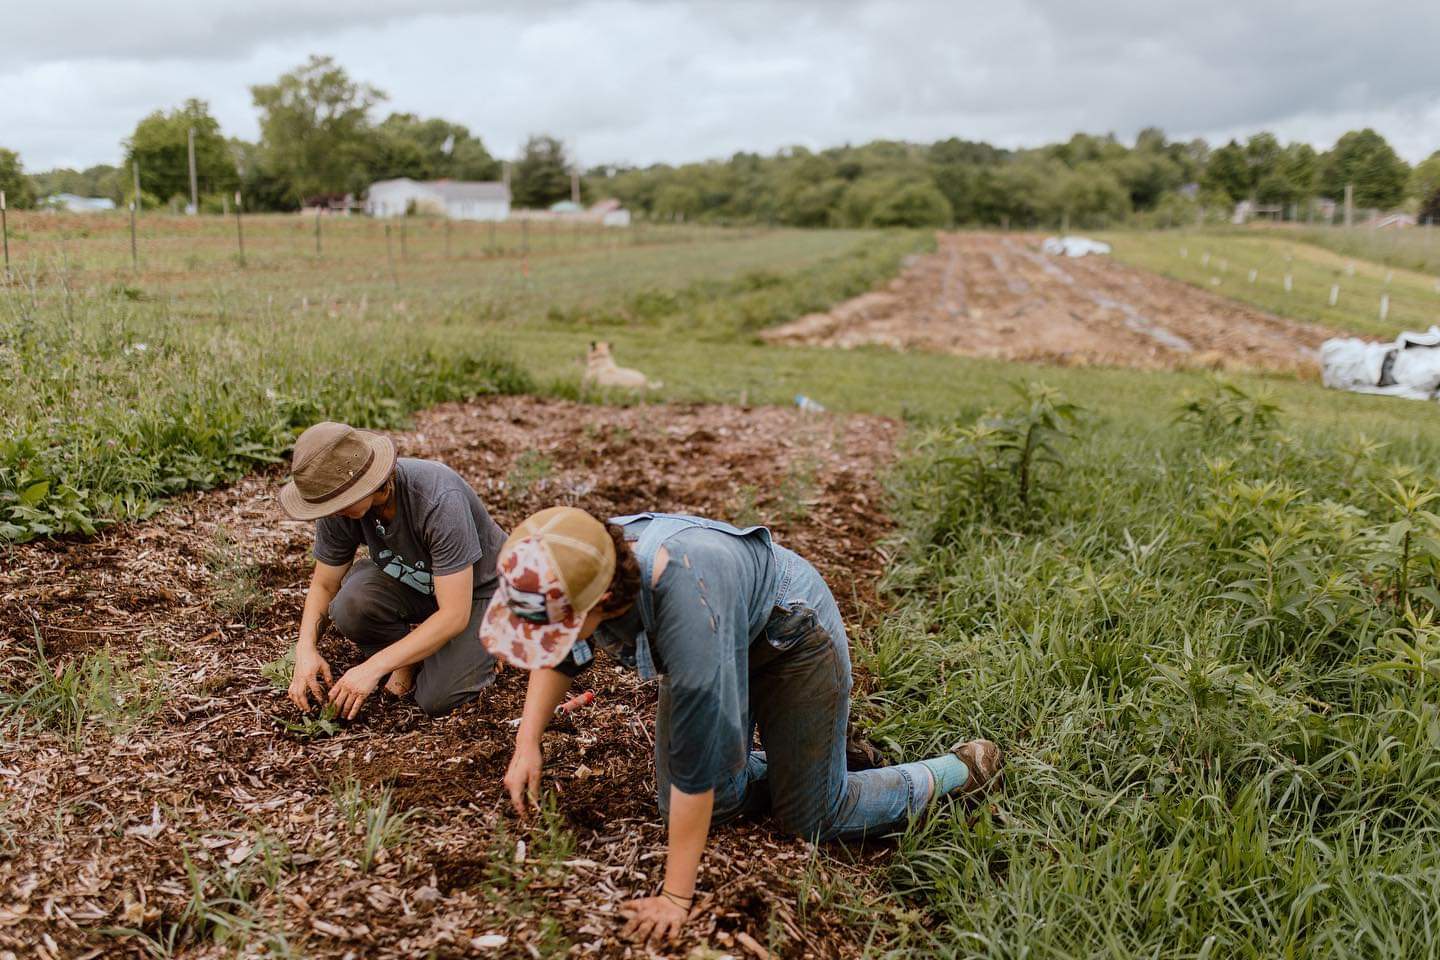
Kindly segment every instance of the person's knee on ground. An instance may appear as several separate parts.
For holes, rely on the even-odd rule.
[[[364,589],[361,584],[346,581],[332,600],[327,612],[331,622],[340,633],[363,649],[372,649],[386,644],[394,638],[384,635],[399,626],[403,626],[386,606],[381,598]]]
[[[461,677],[444,677],[433,664],[422,663],[417,675],[413,693],[417,706],[430,717],[442,717],[479,696],[481,691],[493,683],[495,675],[495,662],[491,659],[473,668]]]

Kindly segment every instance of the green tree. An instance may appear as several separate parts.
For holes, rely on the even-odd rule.
[[[1245,154],[1250,193],[1256,193],[1261,183],[1284,177],[1282,169],[1283,149],[1275,136],[1268,132],[1261,132],[1248,138],[1245,148]]]
[[[368,162],[374,155],[373,131],[368,117],[373,106],[387,98],[383,92],[367,84],[356,83],[329,57],[312,55],[306,63],[280,77],[275,84],[253,86],[250,93],[261,114],[261,154],[269,173],[284,182],[292,203],[316,195],[361,192],[371,180]]]
[[[1250,175],[1249,164],[1244,150],[1234,139],[1224,146],[1210,153],[1201,182],[1203,189],[1225,195],[1232,203],[1244,199],[1250,192]]]
[[[499,177],[500,165],[488,152],[480,139],[472,135],[467,127],[438,118],[423,119],[409,113],[393,113],[376,129],[374,158],[371,163],[371,172],[376,180],[403,176],[419,179],[493,180]]]
[[[0,147],[0,190],[5,191],[7,207],[23,209],[33,207],[36,198],[33,186],[29,177],[24,174],[20,158],[16,152]]]
[[[31,175],[38,199],[58,193],[69,193],[81,196],[104,197],[121,204],[126,196],[125,181],[121,168],[106,164],[101,164],[79,171],[67,168],[60,168]]]
[[[1420,206],[1417,215],[1417,219],[1421,224],[1440,225],[1440,186],[1436,186]]]
[[[132,135],[124,143],[126,170],[134,163],[139,163],[141,191],[165,201],[175,197],[189,200],[188,132],[194,130],[196,170],[199,192],[206,194],[233,189],[237,180],[235,166],[217,120],[211,116],[206,102],[193,98],[185,101],[182,106],[167,113],[157,110],[141,120]]]
[[[1321,191],[1331,199],[1342,200],[1347,184],[1354,184],[1354,202],[1358,207],[1388,209],[1400,204],[1404,197],[1410,173],[1408,165],[1399,157],[1382,136],[1371,128],[1345,133],[1326,157],[1322,166]]]
[[[1433,196],[1440,187],[1440,150],[1438,150],[1423,161],[1415,166],[1410,175],[1409,188],[1410,195],[1423,203]]]
[[[952,210],[949,202],[932,181],[900,183],[896,188],[886,194],[874,208],[870,217],[870,225],[878,227],[942,227],[951,225]]]
[[[528,138],[521,157],[515,166],[511,188],[513,201],[518,208],[544,208],[557,201],[569,199],[571,191],[570,163],[560,140],[549,135],[533,135]]]

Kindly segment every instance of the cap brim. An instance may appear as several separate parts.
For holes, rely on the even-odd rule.
[[[293,480],[283,485],[277,498],[282,509],[292,519],[306,521],[317,520],[334,514],[373,494],[384,484],[394,469],[397,458],[393,442],[386,435],[357,430],[356,434],[363,438],[375,453],[371,465],[352,486],[341,494],[321,502],[309,502],[301,495]]]
[[[578,638],[586,616],[584,612],[574,614],[565,620],[550,623],[538,624],[516,617],[500,594],[492,598],[480,625],[479,634],[483,646],[494,656],[518,668],[532,670],[555,667],[565,659]]]

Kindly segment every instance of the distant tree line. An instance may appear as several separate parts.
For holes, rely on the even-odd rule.
[[[1412,169],[1373,129],[1348,132],[1323,154],[1304,143],[1283,144],[1268,131],[1212,149],[1204,140],[1173,141],[1152,127],[1127,146],[1115,137],[1077,134],[1065,142],[1014,151],[954,138],[926,144],[885,141],[813,151],[800,147],[677,166],[594,167],[582,179],[582,197],[615,196],[640,215],[663,220],[764,223],[809,227],[996,225],[1097,227],[1136,218],[1176,223],[1193,220],[1201,209],[1222,217],[1240,200],[1304,211],[1315,197],[1340,201],[1349,183],[1358,209],[1405,207],[1440,217],[1440,150]],[[393,112],[377,123],[372,117],[387,95],[352,78],[329,57],[312,56],[304,65],[250,91],[261,122],[257,143],[226,137],[205,102],[193,99],[142,118],[123,144],[123,163],[26,175],[15,153],[0,148],[0,184],[14,207],[29,207],[56,192],[108,197],[123,205],[132,198],[131,163],[139,163],[141,202],[148,207],[181,205],[189,201],[188,138],[193,129],[201,206],[213,210],[238,189],[248,209],[293,210],[308,200],[349,194],[359,197],[373,181],[390,178],[488,180],[500,178],[502,165],[467,127],[442,119]],[[571,196],[571,160],[556,137],[532,135],[510,173],[515,205],[538,208]]]
[[[1273,134],[1263,133],[1213,149],[1202,140],[1172,141],[1154,128],[1142,131],[1131,146],[1113,137],[1077,134],[1064,143],[1013,151],[953,138],[926,145],[886,141],[814,151],[798,146],[767,156],[742,152],[725,161],[591,170],[590,188],[619,198],[638,211],[660,218],[711,221],[763,221],[796,226],[936,226],[980,224],[1104,226],[1140,215],[1176,223],[1193,220],[1200,207],[1225,216],[1239,200],[1305,210],[1312,198],[1342,199],[1346,183],[1353,184],[1356,208],[1395,208],[1409,201],[1424,203],[1440,186],[1440,151],[1412,171],[1377,132],[1370,129],[1346,134],[1325,154],[1301,142],[1283,146]]]

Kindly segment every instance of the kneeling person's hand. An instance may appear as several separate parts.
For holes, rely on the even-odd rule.
[[[338,715],[348,720],[354,720],[365,701],[378,685],[379,677],[363,663],[348,670],[332,687],[329,694],[329,700],[337,707]]]

